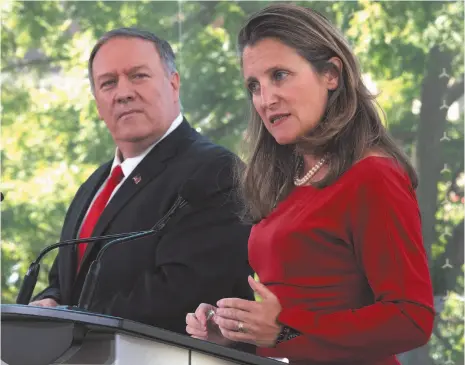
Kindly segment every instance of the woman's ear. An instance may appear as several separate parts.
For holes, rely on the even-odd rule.
[[[339,79],[342,72],[343,65],[341,60],[337,57],[332,57],[332,58],[327,61],[335,66],[333,67],[329,67],[325,74],[325,79],[327,86],[328,90],[334,90],[338,87],[339,83]]]

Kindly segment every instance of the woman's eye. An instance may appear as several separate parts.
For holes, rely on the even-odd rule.
[[[248,85],[248,90],[253,94],[254,94],[259,90],[259,86],[258,82],[254,81],[255,82],[250,82]]]
[[[275,80],[280,81],[287,77],[287,76],[289,73],[285,71],[279,70],[277,71],[275,71],[273,75]]]

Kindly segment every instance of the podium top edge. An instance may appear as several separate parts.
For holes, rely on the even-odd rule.
[[[7,304],[1,304],[1,322],[28,318],[50,320],[56,320],[62,322],[76,322],[90,326],[104,327],[108,329],[159,341],[167,344],[185,348],[218,357],[231,361],[254,365],[275,365],[283,363],[276,360],[266,358],[219,345],[213,343],[192,338],[191,337],[127,319],[79,310],[64,306],[53,308],[31,306],[27,305]]]

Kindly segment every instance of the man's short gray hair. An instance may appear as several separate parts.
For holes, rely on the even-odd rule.
[[[154,34],[148,31],[135,28],[117,28],[106,33],[100,38],[92,50],[88,62],[88,75],[90,82],[92,91],[94,94],[95,86],[93,76],[93,61],[100,47],[113,38],[120,37],[137,38],[151,41],[154,45],[159,55],[166,72],[169,75],[176,72],[175,55],[170,44],[166,41],[158,37]]]

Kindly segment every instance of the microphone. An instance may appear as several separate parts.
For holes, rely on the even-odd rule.
[[[180,190],[177,198],[166,214],[155,224],[151,230],[137,233],[111,241],[105,244],[98,253],[96,258],[91,264],[87,273],[79,299],[77,309],[88,311],[92,302],[101,267],[101,259],[107,250],[115,245],[151,235],[159,234],[166,226],[170,219],[174,216],[177,211],[187,205],[194,207],[198,206],[204,203],[211,194],[220,192],[222,187],[218,185],[211,191],[204,190],[206,186],[202,178],[197,179],[188,179],[184,184]],[[196,173],[196,176],[202,176],[200,173]],[[204,173],[203,176],[208,176]]]
[[[25,276],[24,277],[19,290],[16,301],[17,304],[28,304],[30,301],[37,282],[38,276],[40,269],[40,262],[45,255],[56,248],[84,243],[88,243],[101,240],[115,239],[130,236],[139,233],[143,233],[144,231],[140,232],[134,232],[115,234],[103,236],[91,237],[80,239],[72,239],[55,243],[44,248],[41,251],[37,257],[31,264]]]

